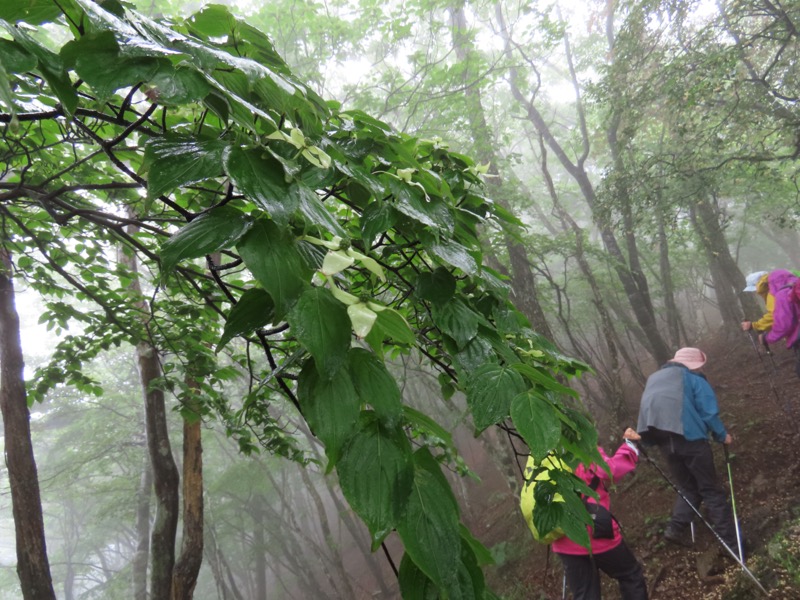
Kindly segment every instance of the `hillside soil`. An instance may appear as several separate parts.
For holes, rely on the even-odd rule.
[[[732,479],[736,511],[747,550],[745,565],[768,592],[763,594],[699,519],[695,524],[695,543],[690,549],[663,541],[662,534],[676,495],[662,474],[646,460],[612,492],[612,510],[623,526],[624,537],[643,564],[652,600],[745,600],[761,598],[800,600],[800,419],[800,380],[795,373],[794,355],[781,345],[769,355],[755,348],[744,334],[732,340],[722,337],[697,344],[710,358],[703,371],[718,395],[721,417],[735,441],[729,450],[730,478],[722,446],[713,444],[719,480],[729,492]],[[492,538],[486,542],[500,558],[498,565],[487,570],[491,589],[509,600],[556,600],[562,598],[563,574],[559,560],[542,545],[533,542],[513,501],[498,503],[487,515]],[[620,598],[614,581],[604,577],[604,599]],[[647,453],[669,477],[669,471],[655,448]],[[633,420],[638,410],[638,395],[631,412]],[[617,447],[611,442],[604,447],[612,453]]]

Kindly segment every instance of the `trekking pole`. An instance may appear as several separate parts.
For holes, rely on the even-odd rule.
[[[748,576],[765,595],[769,594],[752,572],[748,569],[744,563],[721,537],[696,507],[690,502],[682,491],[674,484],[657,463],[653,461],[645,451],[642,445],[638,445],[639,449],[641,453],[649,463],[655,467],[662,477],[678,494],[687,504],[700,520],[708,528],[718,541],[740,566]]]
[[[562,583],[562,591],[561,600],[566,600],[567,596],[567,579],[566,572],[564,572]]]
[[[765,349],[765,353],[770,359],[773,371],[773,373],[777,374],[777,367],[775,361],[774,356],[766,340],[762,340],[762,343]]]
[[[727,445],[723,444],[724,453],[728,474],[731,499],[732,509],[734,521],[740,560],[744,563],[743,545],[736,508],[733,485],[731,464]]]

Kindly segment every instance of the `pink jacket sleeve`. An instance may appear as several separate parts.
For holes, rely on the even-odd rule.
[[[576,474],[587,481],[591,481],[593,474],[596,474],[604,484],[616,483],[626,475],[635,469],[638,462],[638,456],[635,450],[626,443],[622,443],[613,456],[609,457],[602,448],[598,448],[599,452],[610,468],[611,476],[601,467],[597,465],[593,465],[589,470],[585,469],[582,464],[576,471]]]

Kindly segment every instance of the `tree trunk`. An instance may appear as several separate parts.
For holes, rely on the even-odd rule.
[[[598,211],[595,189],[584,167],[589,151],[589,142],[582,105],[578,98],[578,114],[583,146],[582,154],[573,162],[553,134],[543,116],[534,103],[521,89],[517,69],[513,66],[509,72],[508,81],[513,98],[525,109],[527,118],[556,156],[563,167],[578,185],[598,227],[605,247],[613,262],[613,266],[627,297],[638,324],[645,335],[646,348],[658,363],[666,362],[672,355],[660,334],[649,297],[643,294],[620,247],[613,231],[607,221]],[[497,13],[501,34],[505,36],[507,51],[510,55],[513,44],[508,33],[503,15],[498,4]],[[577,94],[579,90],[574,77],[574,71],[570,68]],[[571,54],[567,48],[568,58],[571,62]]]
[[[168,600],[170,596],[172,573],[175,561],[175,547],[179,505],[178,487],[179,483],[178,471],[171,450],[168,433],[164,394],[156,385],[162,374],[156,350],[149,343],[142,341],[137,346],[137,353],[141,382],[145,400],[145,415],[147,431],[147,444],[153,472],[156,506],[156,512],[151,535],[151,570],[150,595],[152,600]]]
[[[24,380],[24,363],[21,342],[19,317],[16,309],[12,259],[4,244],[0,249],[0,405],[4,426],[4,449],[9,481],[16,537],[17,571],[24,600],[44,600],[55,599],[46,547],[45,535],[38,477],[30,431],[30,418]]]
[[[332,565],[338,572],[338,576],[344,589],[340,594],[344,596],[356,597],[356,593],[352,586],[351,578],[347,571],[343,562],[342,547],[341,543],[336,543],[324,503],[316,487],[308,474],[307,469],[301,467],[300,472],[301,477],[315,508],[324,540],[332,556]]]
[[[671,267],[669,257],[669,245],[664,220],[663,213],[658,215],[659,262],[659,267],[665,306],[665,313],[670,341],[674,348],[679,348],[681,345],[681,341],[677,308],[674,295],[674,287],[671,272]]]
[[[184,418],[183,429],[183,536],[181,553],[173,571],[172,600],[188,600],[192,598],[203,556],[203,490],[201,420],[200,415],[196,414],[191,418]],[[189,379],[188,384],[189,389],[195,391],[199,390],[199,386],[195,380]]]
[[[266,599],[267,589],[266,575],[267,571],[266,553],[265,520],[265,514],[263,509],[263,505],[265,501],[262,495],[256,494],[253,498],[250,504],[251,514],[254,522],[253,535],[253,545],[255,565],[253,571],[253,575],[255,578],[256,597]]]
[[[65,573],[63,583],[63,588],[64,600],[74,600],[75,596],[74,592],[75,588],[75,565],[74,561],[75,550],[80,534],[80,527],[76,522],[76,512],[74,503],[71,499],[66,499],[62,502],[63,514],[63,524],[62,528],[63,534],[64,561]]]
[[[742,310],[739,305],[739,299],[744,304],[749,301],[755,306],[755,301],[752,294],[746,294],[741,292],[745,285],[745,280],[732,257],[720,223],[719,210],[706,191],[700,188],[696,202],[691,205],[690,214],[701,244],[705,250],[711,273],[720,314],[728,332],[737,332],[743,316]],[[752,311],[748,309],[748,314],[754,314],[758,310]]]
[[[152,472],[149,457],[145,452],[143,459],[142,470],[136,496],[136,521],[135,525],[136,541],[136,547],[132,563],[132,583],[134,600],[147,600],[147,568],[149,560],[150,514],[150,507],[153,483]]]
[[[551,341],[553,336],[540,303],[538,291],[526,248],[512,236],[504,233],[504,240],[509,257],[512,275],[513,304],[530,320],[533,329]],[[495,144],[485,117],[480,86],[469,81],[470,69],[464,68],[464,91],[467,108],[466,115],[469,120],[475,155],[479,163],[489,163],[489,172],[492,176],[486,187],[494,199],[507,211],[513,212],[507,201],[503,199],[495,149]],[[467,25],[463,5],[451,9],[453,46],[458,60],[466,65],[473,50],[472,43],[466,36]]]
[[[611,402],[614,420],[616,424],[621,424],[628,417],[624,404],[624,392],[621,375],[620,351],[624,351],[623,345],[619,343],[618,337],[595,276],[585,255],[583,243],[584,233],[561,203],[547,165],[547,152],[540,135],[541,170],[555,209],[565,228],[571,230],[575,238],[577,262],[592,291],[592,299],[601,321],[602,337],[607,347],[606,357],[608,362],[605,370],[607,375],[606,379],[601,378],[601,383],[605,387],[604,394],[606,400]]]
[[[218,592],[218,597],[222,600],[245,600],[242,594],[239,590],[230,568],[216,541],[216,532],[210,521],[205,524],[204,530],[208,536],[207,543],[204,544],[204,552],[210,565]]]
[[[131,282],[128,288],[142,314],[142,338],[136,342],[137,362],[144,401],[147,448],[151,463],[155,495],[155,519],[151,531],[150,554],[151,563],[150,578],[150,600],[170,600],[173,570],[175,563],[175,550],[177,527],[179,515],[179,476],[170,445],[164,394],[158,385],[163,375],[157,349],[150,341],[146,320],[148,306],[142,294],[137,259],[133,251],[123,249],[120,254],[120,261],[127,266],[131,273]],[[135,233],[135,228],[131,227],[128,232]]]

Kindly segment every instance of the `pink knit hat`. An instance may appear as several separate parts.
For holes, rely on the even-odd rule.
[[[675,354],[671,362],[676,362],[682,364],[692,371],[700,368],[706,363],[706,355],[699,349],[690,347],[686,347],[678,350]]]

